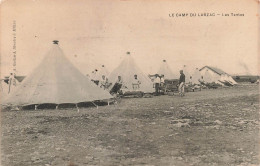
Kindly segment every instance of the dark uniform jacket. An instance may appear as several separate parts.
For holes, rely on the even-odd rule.
[[[179,83],[184,82],[185,82],[185,75],[183,74],[180,75]]]

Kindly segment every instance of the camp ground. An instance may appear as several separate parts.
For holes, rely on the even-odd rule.
[[[32,72],[24,77],[14,77],[19,83],[14,87],[9,85],[11,76],[1,79],[2,132],[2,144],[3,158],[2,162],[6,165],[46,165],[161,165],[219,165],[258,164],[258,149],[255,145],[259,142],[255,136],[259,128],[259,121],[257,117],[259,105],[259,93],[257,81],[250,81],[241,76],[232,78],[230,74],[216,67],[207,66],[192,68],[185,64],[178,70],[173,70],[168,66],[174,66],[165,60],[162,61],[156,73],[145,74],[136,62],[137,55],[128,51],[118,65],[110,73],[104,64],[95,67],[89,66],[94,74],[87,76],[85,70],[81,70],[68,58],[61,42],[54,40],[42,61]],[[182,70],[185,77],[185,96],[179,95],[180,75],[174,75]],[[156,94],[156,82],[159,86],[159,94]]]
[[[0,65],[1,151],[0,166],[260,166],[260,149],[259,134],[260,125],[259,106],[260,100],[259,77],[259,41],[260,21],[259,0],[0,0],[1,9],[0,16]]]

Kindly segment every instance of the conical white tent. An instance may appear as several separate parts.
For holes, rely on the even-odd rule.
[[[192,75],[192,79],[191,80],[192,84],[200,84],[200,80],[202,80],[201,75],[201,74],[198,68],[197,67]]]
[[[178,76],[173,74],[173,73],[168,64],[165,59],[164,61],[163,59],[163,62],[162,62],[157,74],[162,75],[164,75],[164,78],[167,79],[178,79]]]
[[[140,82],[141,82],[139,90],[146,93],[152,92],[154,91],[152,82],[151,81],[148,76],[145,75],[139,68],[132,57],[129,52],[127,54],[119,66],[110,74],[108,79],[114,84],[117,80],[120,75],[125,85],[129,91],[133,91],[132,83],[134,82],[134,75],[136,74]]]
[[[67,59],[58,45],[58,41],[54,41],[54,43],[51,49],[37,68],[29,75],[25,79],[19,87],[13,92],[9,96],[2,104],[15,105],[33,105],[49,103],[57,104],[68,103],[75,103],[92,101],[108,99],[113,97],[107,92],[97,87],[85,76]]]

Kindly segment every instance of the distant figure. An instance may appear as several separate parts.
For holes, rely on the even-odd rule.
[[[179,86],[178,84],[179,88],[178,86],[180,96],[184,96],[184,92],[185,80],[185,76],[182,69],[181,71],[180,69],[180,73]]]
[[[111,94],[115,94],[120,93],[120,90],[123,85],[123,81],[121,77],[122,76],[118,76],[118,78],[116,82],[110,91]]]
[[[110,89],[109,88],[112,84],[113,83],[109,82],[108,78],[106,78],[106,89]]]
[[[163,86],[164,86],[165,80],[164,79],[164,75],[161,75],[160,81],[160,85]]]
[[[8,95],[11,91],[11,87],[13,83],[14,85],[14,80],[15,82],[14,78],[15,80],[14,75],[15,74],[11,73],[10,74],[8,81],[9,86],[8,93]]]
[[[140,87],[141,82],[139,81],[136,74],[134,76],[134,80],[132,84],[133,88],[134,91],[138,90]]]
[[[106,89],[106,79],[105,75],[102,75],[102,78],[100,82],[100,87],[104,89]]]
[[[105,77],[105,75],[102,75],[102,78],[100,82],[100,88],[103,88],[105,90],[109,89],[109,88],[112,84],[113,83],[109,83],[108,78]]]
[[[155,95],[158,96],[159,94],[159,93],[160,79],[158,74],[156,74],[155,77],[154,81]]]
[[[165,84],[164,75],[161,75],[160,82],[160,87],[163,88],[164,88]]]

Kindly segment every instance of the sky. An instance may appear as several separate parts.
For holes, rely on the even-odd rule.
[[[259,68],[258,32],[259,28],[258,4],[256,0],[231,0],[227,1],[221,0],[151,0],[97,0],[93,1],[85,0],[3,0],[1,4],[1,77],[7,75],[12,71],[14,51],[13,47],[14,43],[13,25],[15,20],[16,26],[15,37],[16,65],[17,75],[27,75],[38,65],[51,47],[53,39],[60,40],[59,45],[70,60],[84,72],[92,70],[91,63],[104,64],[110,72],[118,66],[128,51],[145,74],[157,73],[162,60],[166,59],[174,73],[178,72],[185,64],[191,71],[195,68],[200,68],[206,65],[217,67],[231,74],[258,74]],[[231,16],[200,17],[168,17],[173,13],[211,13],[228,14]],[[244,14],[244,16],[232,16],[231,13]]]

